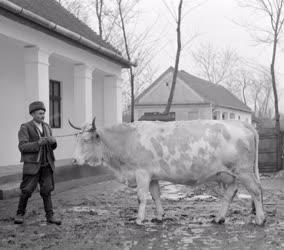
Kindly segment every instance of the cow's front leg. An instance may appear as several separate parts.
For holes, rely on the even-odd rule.
[[[229,207],[230,204],[235,196],[237,192],[237,186],[235,182],[234,180],[234,182],[228,185],[227,186],[225,190],[224,196],[223,196],[221,208],[219,212],[217,218],[216,216],[215,222],[221,224],[225,222],[225,218],[227,214]]]
[[[147,195],[149,192],[150,177],[148,173],[147,172],[142,170],[139,170],[135,172],[137,173],[136,174],[137,189],[138,201],[139,205],[138,214],[136,221],[137,224],[140,225],[142,224],[145,218],[145,214],[147,199]]]
[[[164,212],[161,202],[160,195],[160,189],[159,182],[156,180],[152,180],[150,183],[150,192],[153,200],[154,200],[156,207],[157,215],[157,219],[158,221],[162,221],[163,218],[165,213]]]

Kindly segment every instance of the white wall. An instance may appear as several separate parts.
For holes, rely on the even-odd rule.
[[[0,136],[1,140],[0,149],[0,166],[19,164],[20,156],[17,146],[18,142],[17,134],[21,123],[26,122],[29,117],[28,112],[28,108],[25,102],[25,77],[24,46],[36,46],[51,54],[49,61],[50,66],[49,69],[50,79],[57,80],[62,83],[62,128],[58,129],[53,129],[54,135],[62,135],[75,132],[69,126],[67,122],[74,112],[73,102],[74,94],[74,70],[73,68],[75,64],[85,64],[92,69],[97,69],[103,73],[95,75],[93,82],[93,95],[94,99],[93,106],[93,114],[97,113],[98,124],[104,120],[103,89],[104,75],[112,75],[120,78],[121,72],[121,66],[101,57],[55,38],[9,19],[0,15],[0,105],[1,125]],[[74,137],[67,137],[65,138],[58,138],[58,148],[55,153],[57,159],[62,159],[71,157],[74,146]]]
[[[28,113],[28,107],[25,107],[25,91],[24,54],[23,48],[0,36],[0,113],[1,117],[0,136],[1,140],[0,147],[0,165],[7,165],[19,163],[20,158],[20,154],[18,150],[18,139],[17,135],[21,123],[25,122],[25,114]]]
[[[234,113],[235,115],[235,119],[233,120],[238,120],[245,121],[249,123],[253,122],[252,121],[252,118],[251,113],[246,112],[242,111],[240,111],[232,109],[225,108],[221,108],[217,107],[219,108],[214,109],[214,111],[219,111],[221,116],[223,112],[228,114],[228,119],[230,119],[230,113]],[[222,119],[222,116],[219,118]]]
[[[209,106],[186,105],[179,106],[175,105],[172,105],[171,112],[175,112],[176,114],[176,120],[188,120],[188,112],[193,111],[198,111],[198,119],[212,119],[212,111],[211,113],[212,108]],[[239,115],[241,121],[246,121],[250,123],[251,123],[251,114],[247,112],[239,111],[231,109],[225,108],[216,108],[215,110],[220,112],[221,115],[224,111],[228,114],[228,118],[226,119],[230,119],[230,113],[234,113],[235,115],[235,120],[239,120]],[[146,112],[163,112],[164,110],[164,106],[160,105],[159,106],[155,105],[157,106],[136,106],[135,109],[135,120],[137,120]],[[220,116],[219,119],[222,119],[222,116]]]
[[[68,122],[68,119],[72,120],[74,113],[74,109],[73,105],[74,99],[74,73],[73,64],[64,60],[60,57],[51,55],[49,59],[49,78],[53,80],[60,81],[61,85],[61,95],[62,99],[61,104],[61,128],[53,128],[53,135],[64,135],[76,132],[71,128]],[[72,157],[74,150],[75,136],[65,137],[56,138],[58,143],[58,147],[55,151],[55,155],[56,159],[64,159]],[[49,120],[46,118],[47,122]]]
[[[64,57],[69,58],[76,63],[80,64],[84,63],[89,67],[93,69],[99,69],[110,74],[114,74],[120,77],[121,73],[121,66],[101,57],[72,45],[53,37],[24,25],[11,20],[5,17],[0,15],[0,33],[6,36],[23,42],[28,45],[33,45],[41,47],[45,51],[59,55],[63,55]]]
[[[198,119],[211,119],[211,107],[209,106],[186,105],[172,105],[170,112],[175,112],[176,114],[176,120],[188,120],[188,113],[192,111],[198,111]],[[137,120],[146,112],[163,112],[164,110],[164,106],[160,105],[161,106],[136,106],[135,109],[135,120]]]

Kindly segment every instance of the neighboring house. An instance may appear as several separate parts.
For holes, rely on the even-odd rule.
[[[31,119],[28,113],[28,106],[30,102],[37,100],[43,101],[47,107],[46,120],[51,124],[55,136],[69,134],[75,132],[68,124],[69,117],[74,124],[81,125],[87,122],[91,122],[95,115],[97,126],[108,126],[122,121],[122,109],[120,84],[122,68],[130,66],[130,62],[122,57],[121,53],[104,41],[91,29],[70,13],[54,0],[0,0],[0,103],[1,125],[0,136],[1,140],[0,151],[0,166],[20,163],[20,155],[17,148],[18,144],[17,134],[21,123]],[[58,148],[56,152],[57,159],[68,158],[72,156],[75,137],[58,137]]]
[[[252,112],[249,107],[242,102],[235,96],[225,88],[219,85],[213,84],[207,81],[194,76],[182,70],[178,72],[176,86],[171,111],[175,120],[215,119],[229,119],[246,121],[251,123]],[[135,120],[138,120],[142,115],[157,112],[163,112],[169,96],[174,68],[170,67],[153,83],[138,96],[135,100]]]

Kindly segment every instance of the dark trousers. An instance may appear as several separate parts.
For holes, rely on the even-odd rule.
[[[19,215],[24,215],[26,211],[26,207],[29,199],[39,183],[40,187],[40,194],[43,200],[45,212],[47,217],[53,215],[53,210],[51,197],[51,193],[54,189],[54,183],[53,172],[50,166],[42,166],[37,174],[33,175],[28,175],[24,174],[20,185],[21,193],[17,213]]]

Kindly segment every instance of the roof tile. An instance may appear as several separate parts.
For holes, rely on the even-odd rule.
[[[111,50],[119,54],[122,54],[111,45],[99,37],[94,30],[93,30],[87,25],[81,21],[66,9],[60,5],[57,1],[53,0],[8,0],[42,17],[76,33],[77,33],[86,38],[98,44],[103,47]]]

